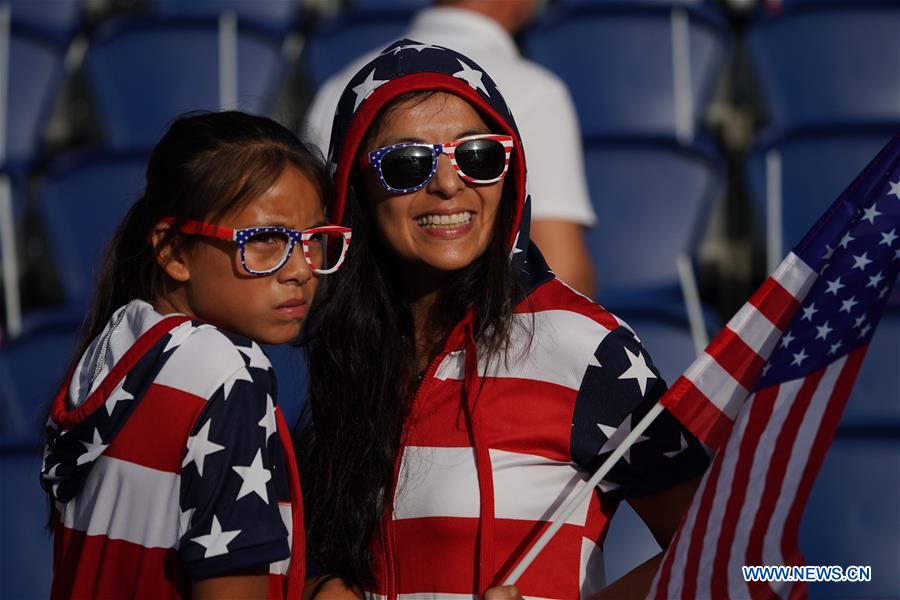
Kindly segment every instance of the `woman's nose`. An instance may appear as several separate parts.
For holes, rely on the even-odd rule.
[[[427,190],[431,193],[439,194],[445,197],[451,197],[465,189],[465,183],[456,171],[447,155],[441,154],[438,158],[435,174],[427,186]]]

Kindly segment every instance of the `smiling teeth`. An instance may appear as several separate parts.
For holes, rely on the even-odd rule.
[[[460,213],[456,213],[449,215],[426,215],[416,219],[419,225],[426,228],[433,227],[447,227],[465,224],[469,223],[471,219],[471,212],[465,211]]]

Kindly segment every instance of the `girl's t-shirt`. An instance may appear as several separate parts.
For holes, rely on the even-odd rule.
[[[161,316],[147,302],[135,301],[115,313],[107,328],[89,349],[54,402],[47,428],[48,439],[42,469],[42,483],[53,500],[54,572],[52,598],[176,598],[189,596],[191,580],[209,578],[269,564],[270,597],[284,597],[297,516],[302,513],[292,447],[277,406],[273,368],[259,345],[246,338],[182,316]]]

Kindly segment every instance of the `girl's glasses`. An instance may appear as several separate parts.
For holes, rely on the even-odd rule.
[[[393,144],[373,151],[362,157],[362,163],[371,165],[377,172],[384,187],[392,193],[409,193],[422,188],[432,179],[436,171],[438,158],[442,152],[448,156],[455,171],[467,182],[479,184],[489,184],[501,180],[507,173],[513,141],[512,137],[506,135],[480,134],[465,137],[445,144],[429,144],[413,142]]]
[[[351,239],[351,229],[334,225],[321,226],[299,231],[283,227],[269,226],[234,229],[187,219],[180,225],[179,230],[183,233],[237,242],[239,246],[242,266],[250,274],[260,276],[272,274],[284,266],[290,258],[296,244],[300,241],[304,257],[314,273],[327,274],[337,271],[344,261]],[[171,225],[175,223],[174,217],[167,217],[160,221]]]

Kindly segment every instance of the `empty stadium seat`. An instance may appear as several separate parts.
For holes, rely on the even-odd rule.
[[[156,14],[167,17],[203,17],[216,16],[228,11],[233,11],[241,21],[245,20],[267,29],[277,35],[283,35],[296,25],[304,12],[304,0],[155,0],[152,6]]]
[[[407,28],[412,16],[411,12],[407,10],[370,11],[348,12],[323,21],[312,31],[307,39],[302,60],[314,86],[319,87],[331,76],[359,57],[375,48],[387,46],[390,42],[400,38]]]
[[[900,596],[900,484],[900,431],[893,437],[866,439],[834,439],[814,486],[802,520],[799,536],[800,548],[808,565],[867,565],[872,567],[872,581],[867,583],[809,583],[810,599],[863,598],[884,598]]]
[[[217,20],[175,19],[145,20],[119,19],[107,23],[94,38],[85,58],[85,65],[109,147],[120,149],[148,149],[155,144],[175,117],[187,111],[235,108],[247,112],[266,115],[271,112],[286,70],[278,42],[258,29],[242,23],[237,26],[236,36],[230,36],[231,29]]]
[[[288,344],[262,345],[273,366],[277,380],[277,400],[288,426],[293,429],[306,403],[308,391],[308,375],[302,349]]]
[[[710,206],[722,189],[724,174],[717,154],[710,146],[685,147],[670,140],[616,140],[585,141],[585,170],[594,209],[599,217],[597,225],[587,232],[587,244],[601,281],[599,301],[612,309],[634,306],[634,295],[670,291],[680,300],[679,283],[676,260],[680,254],[690,255],[698,240]]]
[[[747,181],[759,222],[766,234],[768,249],[768,263],[771,270],[794,244],[798,243],[821,215],[875,156],[900,127],[900,122],[896,128],[889,126],[831,128],[815,129],[769,140],[763,137],[747,163]],[[768,209],[769,204],[781,207],[780,214],[769,220]],[[781,224],[781,236],[778,235],[778,220]]]
[[[26,336],[5,344],[0,350],[0,408],[2,415],[0,426],[0,439],[7,441],[19,441],[35,443],[42,428],[52,398],[62,383],[75,346],[75,334],[73,329],[53,329]]]
[[[523,44],[525,54],[561,77],[570,88],[584,135],[667,135],[689,142],[694,139],[724,60],[729,36],[720,16],[704,5],[673,2],[584,2],[563,10],[551,11],[526,34]]]
[[[48,246],[57,263],[65,300],[69,306],[83,307],[93,291],[94,280],[106,245],[124,216],[143,191],[147,156],[143,153],[107,154],[70,155],[62,159],[43,180],[37,193],[37,207],[44,224]]]
[[[62,42],[67,41],[83,22],[87,0],[4,0],[4,4],[9,5],[12,19],[16,22],[37,30]]]
[[[771,16],[763,16],[754,23],[748,35],[748,50],[766,98],[773,126],[784,131],[803,126],[844,123],[900,121],[900,54],[897,50],[897,37],[900,30],[900,4],[893,2],[871,2],[864,0],[844,2],[806,0],[802,2],[784,2],[783,10]]]
[[[35,158],[38,153],[43,126],[62,83],[64,75],[64,49],[49,39],[13,23],[9,40],[8,75],[6,94],[6,149],[4,153],[7,167],[23,169]]]
[[[0,440],[0,478],[3,482],[5,493],[0,496],[0,509],[3,521],[0,527],[0,545],[3,549],[3,559],[0,563],[0,579],[3,583],[3,597],[11,600],[48,598],[52,573],[52,540],[47,526],[49,511],[47,497],[40,485],[38,477],[41,466],[41,453],[36,441],[29,443],[5,443]]]

